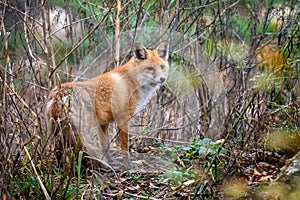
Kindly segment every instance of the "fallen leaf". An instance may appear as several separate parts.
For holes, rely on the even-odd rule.
[[[149,187],[150,188],[158,189],[160,187],[158,187],[150,182]]]
[[[272,175],[267,175],[269,176],[265,176],[259,177],[261,178],[257,181],[260,182],[268,182],[272,180]]]
[[[121,190],[117,193],[117,198],[120,199],[121,199],[124,192],[125,191]]]
[[[183,183],[185,186],[188,186],[196,182],[195,181],[193,178],[193,180],[189,180]]]
[[[139,190],[140,190],[140,186],[138,185],[136,186],[130,186],[126,187],[127,189],[132,191]]]
[[[170,188],[174,191],[175,191],[181,188],[181,186],[173,186]]]

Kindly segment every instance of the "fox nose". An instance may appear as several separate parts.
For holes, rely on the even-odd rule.
[[[160,80],[162,82],[163,82],[167,79],[165,77],[161,77]]]

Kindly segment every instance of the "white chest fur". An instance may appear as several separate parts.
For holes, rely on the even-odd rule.
[[[158,90],[160,85],[154,84],[146,84],[148,85],[144,85],[139,88],[140,100],[137,105],[136,112],[137,113],[141,111],[151,99],[154,95],[157,90]]]

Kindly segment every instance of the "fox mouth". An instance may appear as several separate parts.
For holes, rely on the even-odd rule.
[[[166,78],[164,77],[162,77],[158,79],[157,78],[153,78],[152,81],[153,83],[160,84],[164,84],[166,82]]]
[[[152,85],[153,83],[153,85],[158,84],[163,84],[167,81],[163,80],[164,81],[160,80],[152,79],[150,84]]]
[[[149,86],[154,87],[162,85],[166,82],[164,81],[160,81],[153,79],[151,79],[151,81],[141,87],[145,87]]]

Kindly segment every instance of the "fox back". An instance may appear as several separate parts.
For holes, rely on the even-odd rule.
[[[135,44],[133,56],[128,62],[121,66],[99,76],[83,82],[70,82],[59,85],[52,89],[49,95],[45,110],[46,114],[46,118],[51,127],[51,132],[55,133],[61,125],[54,127],[54,126],[67,120],[74,133],[75,137],[80,136],[81,141],[88,154],[100,158],[104,155],[110,161],[108,150],[108,125],[112,122],[116,122],[119,129],[119,134],[123,156],[127,164],[125,168],[130,168],[130,162],[128,150],[128,133],[130,124],[130,120],[134,114],[140,111],[151,99],[159,87],[165,83],[167,78],[169,69],[168,58],[168,42],[164,41],[154,50],[148,50],[140,44]],[[101,153],[98,149],[102,149]]]

